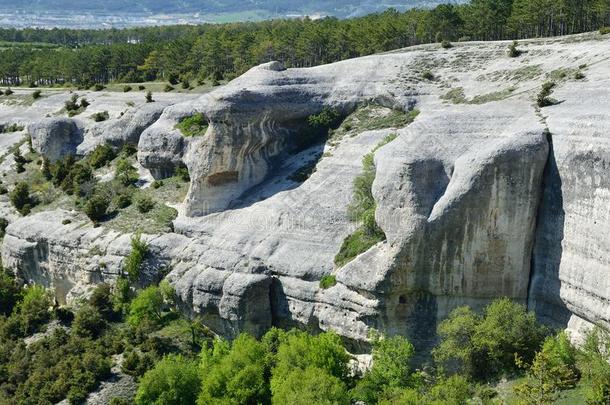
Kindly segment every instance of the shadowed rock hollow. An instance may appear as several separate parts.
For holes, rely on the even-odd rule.
[[[223,335],[232,336],[243,330],[259,335],[272,325],[305,327],[314,330],[333,329],[356,344],[366,342],[370,328],[408,336],[418,345],[430,345],[437,323],[459,304],[480,308],[496,297],[508,297],[527,304],[548,322],[577,330],[590,323],[610,324],[610,249],[609,182],[606,175],[609,166],[610,102],[610,40],[591,35],[522,43],[525,53],[519,58],[506,57],[507,43],[461,43],[450,49],[424,46],[307,69],[285,69],[276,62],[256,67],[234,81],[199,98],[139,112],[85,129],[82,140],[67,139],[52,120],[32,124],[30,131],[40,152],[72,150],[83,155],[99,142],[138,142],[138,161],[158,179],[169,176],[178,167],[187,167],[191,182],[172,233],[145,235],[151,249],[141,283],[157,281],[165,272],[178,293],[181,308]],[[52,211],[17,219],[8,226],[2,249],[3,263],[24,278],[54,287],[61,302],[86,294],[94,283],[114,281],[129,250],[129,235],[98,227],[73,212]],[[374,150],[375,221],[386,237],[340,268],[333,263],[345,239],[359,229],[348,215],[354,179],[362,173],[362,158]],[[330,107],[348,119],[327,141],[301,145],[307,118]],[[413,124],[372,125],[360,114],[366,104],[378,112],[367,118],[382,120],[385,115],[418,109],[420,113]],[[554,96],[561,103],[539,110],[534,100],[544,80],[558,80]],[[183,119],[200,113],[209,125],[201,136],[185,137],[177,127]],[[315,164],[315,170],[308,178],[295,180],[294,172]],[[319,286],[321,277],[334,274],[337,284],[325,290]],[[573,74],[581,68],[587,78],[576,80]],[[392,141],[375,150],[382,141]]]

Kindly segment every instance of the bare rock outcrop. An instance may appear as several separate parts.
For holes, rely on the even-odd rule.
[[[587,81],[578,83],[567,83],[555,92],[554,96],[561,103],[544,109],[543,113],[550,132],[553,152],[545,172],[544,195],[538,220],[535,252],[533,258],[534,268],[530,290],[530,307],[551,324],[563,326],[574,323],[598,324],[610,329],[610,112],[610,98],[607,62],[591,68],[587,75]]]
[[[39,153],[43,155],[53,162],[69,155],[75,155],[78,145],[84,140],[84,130],[83,125],[72,119],[68,118],[45,118],[45,119],[29,124],[27,129],[32,139],[32,147]]]
[[[135,107],[128,110],[118,118],[103,122],[90,128],[85,135],[83,143],[78,146],[78,155],[85,155],[94,149],[97,145],[106,143],[111,145],[116,148],[120,148],[125,144],[137,145],[141,136],[142,132],[158,120],[164,109],[168,107],[168,103],[155,102],[153,103],[147,103],[139,107]]]

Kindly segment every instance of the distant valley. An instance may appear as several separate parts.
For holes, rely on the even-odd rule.
[[[179,1],[141,0],[137,1],[119,0],[112,0],[101,2],[76,2],[69,0],[28,0],[16,2],[5,0],[0,0],[0,27],[36,27],[47,28],[51,27],[74,28],[116,28],[160,25],[233,22],[238,21],[256,21],[273,18],[297,18],[307,16],[314,18],[329,16],[344,18],[382,11],[392,7],[401,10],[416,7],[434,7],[442,2],[435,0],[409,0],[379,1],[365,0],[360,1],[340,0],[331,1],[311,0],[292,2],[281,0],[253,0],[241,1],[233,0],[203,1],[191,0]],[[464,3],[457,0],[453,3]]]

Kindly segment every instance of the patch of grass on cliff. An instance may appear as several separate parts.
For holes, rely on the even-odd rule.
[[[396,139],[396,134],[390,134],[385,138],[369,153],[363,157],[363,170],[361,174],[354,179],[352,201],[348,208],[348,215],[352,221],[360,223],[360,227],[345,239],[339,251],[335,257],[334,261],[337,266],[342,267],[357,256],[366,251],[376,244],[386,239],[386,237],[383,231],[377,224],[375,218],[376,203],[372,194],[372,187],[375,177],[374,153],[380,148]]]
[[[176,128],[180,130],[182,134],[186,137],[191,137],[200,136],[204,135],[207,130],[209,125],[207,120],[202,113],[195,113],[194,115],[184,118],[176,125]]]
[[[321,278],[319,286],[323,289],[327,289],[332,287],[336,285],[337,281],[335,275],[326,275]]]
[[[483,94],[475,96],[469,100],[465,95],[463,87],[453,89],[441,96],[442,100],[455,104],[473,104],[478,105],[490,102],[503,100],[510,96],[517,88],[512,86],[500,91]]]
[[[391,128],[402,128],[412,123],[419,114],[418,110],[405,111],[384,107],[377,105],[367,105],[357,109],[353,113],[349,115],[337,129],[332,132],[331,142],[340,139],[345,135],[355,136],[362,132],[367,131]]]

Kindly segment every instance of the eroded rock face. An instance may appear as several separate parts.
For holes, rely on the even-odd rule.
[[[180,131],[176,126],[183,118],[188,117],[194,114],[192,103],[181,103],[170,107],[166,109],[156,123],[144,131],[140,138],[138,146],[138,159],[141,165],[150,170],[151,174],[157,179],[161,179],[171,176],[176,168],[184,165],[183,156],[190,140],[184,137]]]
[[[32,147],[39,153],[45,156],[51,161],[55,161],[69,155],[75,155],[78,145],[84,140],[83,135],[84,131],[83,126],[78,123],[74,120],[69,118],[47,118],[40,121],[28,125],[27,129],[32,139]]]
[[[92,151],[98,145],[107,143],[118,149],[125,144],[137,145],[143,131],[157,121],[165,108],[168,107],[168,103],[156,102],[152,103],[147,103],[138,108],[131,108],[119,118],[103,122],[98,125],[92,127],[85,136],[83,143],[78,146],[78,154],[85,155]]]
[[[578,323],[580,319],[610,328],[610,94],[608,90],[610,83],[606,70],[600,67],[590,71],[586,82],[565,84],[553,95],[563,103],[544,109],[543,113],[552,137],[553,153],[545,174],[544,195],[539,216],[535,250],[533,259],[534,269],[530,291],[530,306],[545,320],[555,325]]]
[[[187,216],[200,216],[223,210],[250,188],[259,184],[268,176],[276,161],[294,149],[308,117],[319,112],[325,107],[333,108],[343,114],[353,110],[358,103],[375,100],[406,110],[415,102],[407,93],[395,98],[385,92],[393,86],[371,77],[371,71],[382,71],[389,75],[397,67],[392,65],[396,58],[390,56],[360,60],[365,67],[362,71],[350,71],[349,78],[344,75],[350,70],[349,64],[341,63],[322,69],[301,69],[285,70],[277,61],[255,67],[229,85],[215,91],[186,106],[178,105],[165,112],[161,120],[145,132],[140,144],[139,161],[157,177],[167,176],[176,165],[187,164],[192,181],[184,208]],[[193,110],[203,114],[209,122],[209,128],[203,137],[185,140],[174,127],[182,117],[193,114]]]
[[[509,297],[519,302],[526,302],[530,271],[530,261],[543,171],[547,160],[548,145],[544,129],[528,106],[505,102],[498,105],[463,107],[458,110],[423,114],[394,141],[376,153],[377,174],[373,189],[374,196],[378,204],[376,215],[378,223],[388,238],[338,271],[337,280],[349,288],[374,295],[381,301],[381,315],[377,320],[377,327],[391,333],[409,336],[412,341],[424,343],[433,338],[437,322],[445,318],[455,306],[467,304],[479,309],[495,297]],[[490,131],[493,127],[504,128],[501,132]],[[455,128],[458,121],[468,122]]]
[[[438,322],[460,304],[478,309],[497,297],[508,297],[527,304],[543,318],[560,325],[608,324],[610,296],[608,218],[608,96],[609,62],[602,57],[610,51],[610,40],[563,42],[525,42],[528,52],[516,59],[504,57],[507,43],[459,44],[449,50],[426,47],[357,59],[310,69],[284,69],[277,63],[263,65],[195,101],[170,106],[140,135],[138,159],[158,177],[169,176],[177,166],[186,165],[192,178],[189,191],[172,233],[145,236],[152,250],[141,284],[155,282],[164,273],[176,289],[181,309],[223,335],[233,336],[244,330],[260,336],[270,325],[307,327],[313,330],[333,329],[355,343],[366,342],[371,327],[392,334],[406,334],[417,346],[430,346]],[[27,279],[55,287],[61,299],[68,300],[85,293],[92,283],[114,280],[129,249],[129,237],[94,227],[83,217],[73,218],[73,224],[62,225],[63,213],[42,213],[13,222],[7,229],[2,251],[3,263]],[[408,127],[368,130],[366,121],[346,136],[291,154],[305,118],[329,106],[347,114],[364,101],[408,110],[416,105],[422,114]],[[359,226],[347,217],[355,179],[362,171],[362,158],[384,140],[396,138],[375,152],[376,177],[373,186],[377,221],[387,238],[338,270],[333,260],[345,239]],[[555,96],[564,103],[539,111],[533,100],[548,71],[561,67],[572,68],[588,63],[587,81],[559,83]],[[210,123],[204,136],[185,138],[175,126],[181,119],[200,112]],[[316,170],[302,183],[290,175],[314,161]],[[321,290],[320,278],[334,274],[338,284]],[[433,68],[437,81],[421,80],[421,70]],[[458,90],[463,97],[455,99],[449,90]]]

